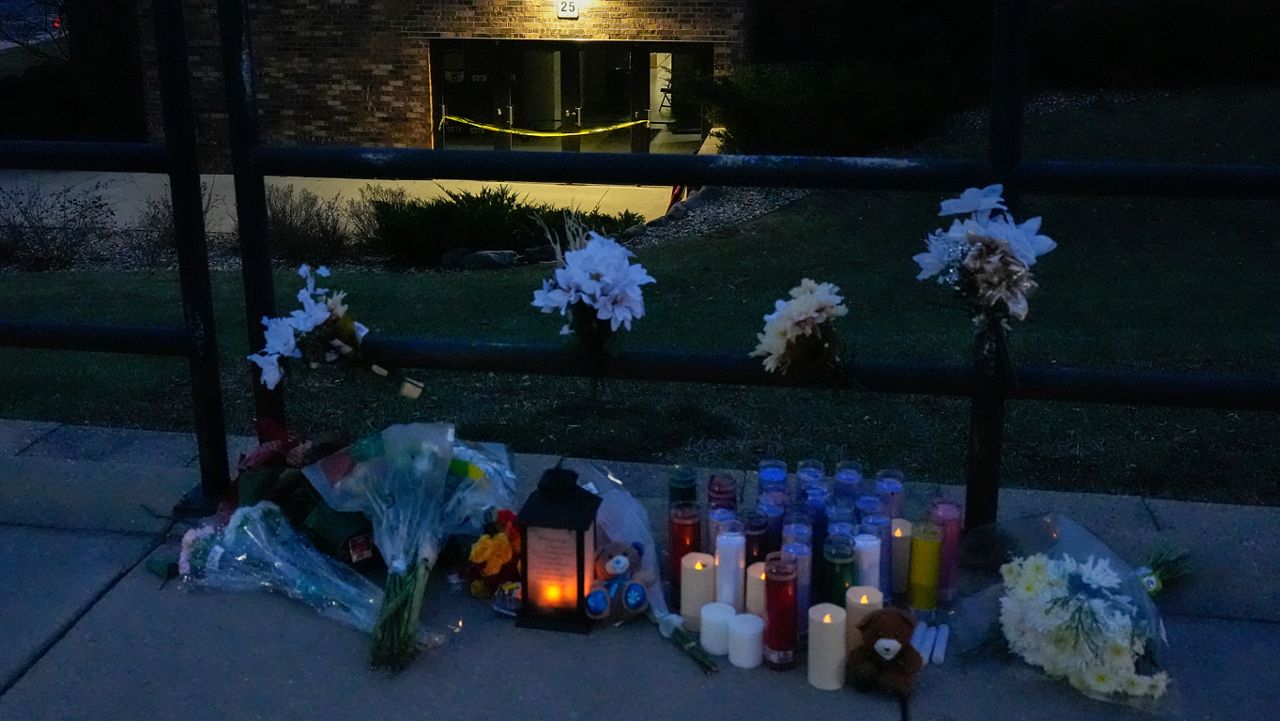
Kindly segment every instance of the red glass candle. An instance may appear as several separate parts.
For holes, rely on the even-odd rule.
[[[726,475],[712,475],[708,481],[707,491],[708,509],[723,508],[737,511],[739,490],[737,478]]]
[[[955,597],[958,584],[958,570],[963,519],[962,507],[956,502],[938,498],[932,504],[928,514],[928,520],[939,527],[941,534],[941,542],[939,576],[939,599],[944,602],[951,602]]]
[[[785,670],[794,667],[797,638],[796,567],[794,560],[783,556],[782,552],[774,552],[767,555],[765,562],[765,606],[764,657],[765,663],[770,669]]]
[[[701,512],[696,503],[677,503],[670,506],[668,543],[669,561],[669,575],[672,591],[673,605],[678,605],[681,570],[681,560],[687,553],[701,551]]]

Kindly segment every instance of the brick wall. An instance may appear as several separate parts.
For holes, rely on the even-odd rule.
[[[581,16],[578,20],[557,20],[554,0],[263,0],[251,3],[250,21],[256,65],[256,88],[263,136],[266,141],[431,147],[433,119],[428,48],[432,38],[474,38],[693,41],[714,43],[716,73],[725,73],[741,58],[747,0],[579,0]],[[215,0],[185,0],[186,22],[202,149],[209,168],[226,168],[226,128]],[[160,137],[158,85],[149,17],[142,11],[149,132]]]

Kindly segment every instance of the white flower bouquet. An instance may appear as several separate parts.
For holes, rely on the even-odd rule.
[[[762,358],[765,371],[787,373],[794,366],[816,371],[838,368],[840,360],[839,345],[833,322],[837,318],[845,316],[848,312],[838,286],[831,283],[819,283],[805,277],[799,285],[791,289],[788,299],[776,301],[774,312],[764,316],[765,325],[763,331],[757,335],[758,344],[749,356]]]
[[[965,539],[966,585],[983,580],[977,558],[990,558],[987,570],[999,563],[990,552],[1006,560],[998,566],[998,580],[985,591],[964,597],[956,602],[954,622],[961,647],[990,635],[993,625],[1012,654],[1053,679],[1064,680],[1091,698],[1152,709],[1164,701],[1170,685],[1169,675],[1159,667],[1159,659],[1168,647],[1164,627],[1142,575],[1131,568],[1094,535],[1064,515],[1050,514],[1009,521],[970,532]]]
[[[639,263],[632,263],[633,253],[612,239],[584,229],[571,217],[566,220],[567,237],[566,250],[550,232],[559,264],[551,279],[544,280],[542,288],[534,292],[532,304],[544,313],[558,313],[568,319],[560,331],[562,335],[573,334],[591,353],[602,354],[609,339],[621,328],[631,330],[633,321],[645,315],[642,286],[656,282]]]
[[[249,355],[248,359],[260,368],[262,385],[273,390],[283,378],[282,359],[297,359],[313,367],[351,357],[368,332],[368,328],[348,315],[345,292],[336,292],[317,286],[317,279],[330,277],[331,271],[323,265],[313,269],[306,263],[299,267],[298,274],[305,282],[296,296],[302,307],[291,312],[289,316],[274,318],[262,317],[261,322],[265,329],[265,347],[259,352]]]

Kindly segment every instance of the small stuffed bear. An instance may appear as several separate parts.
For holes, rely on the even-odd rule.
[[[878,691],[896,696],[900,702],[901,716],[904,721],[908,718],[908,700],[913,690],[916,678],[923,667],[922,657],[910,643],[917,622],[909,612],[895,608],[885,608],[871,613],[861,619],[857,625],[864,641],[849,653],[847,671],[850,685],[862,692]]]
[[[629,544],[622,542],[611,542],[598,549],[595,558],[595,580],[586,599],[587,614],[591,619],[623,622],[646,611],[649,605],[646,588],[651,576],[642,569],[641,563],[643,548],[640,544]]]

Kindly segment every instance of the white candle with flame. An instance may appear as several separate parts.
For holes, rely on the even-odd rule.
[[[845,597],[845,609],[847,614],[846,649],[851,650],[862,644],[862,636],[856,625],[867,615],[884,607],[884,596],[878,587],[858,585],[847,589]]]
[[[844,686],[847,653],[846,648],[846,631],[847,615],[845,610],[834,604],[824,603],[809,608],[808,615],[809,626],[807,671],[809,684],[821,690],[838,690]]]
[[[680,609],[685,629],[696,633],[700,628],[700,612],[702,607],[714,600],[715,586],[715,576],[714,559],[710,554],[695,552],[687,553],[681,560],[680,597]]]

